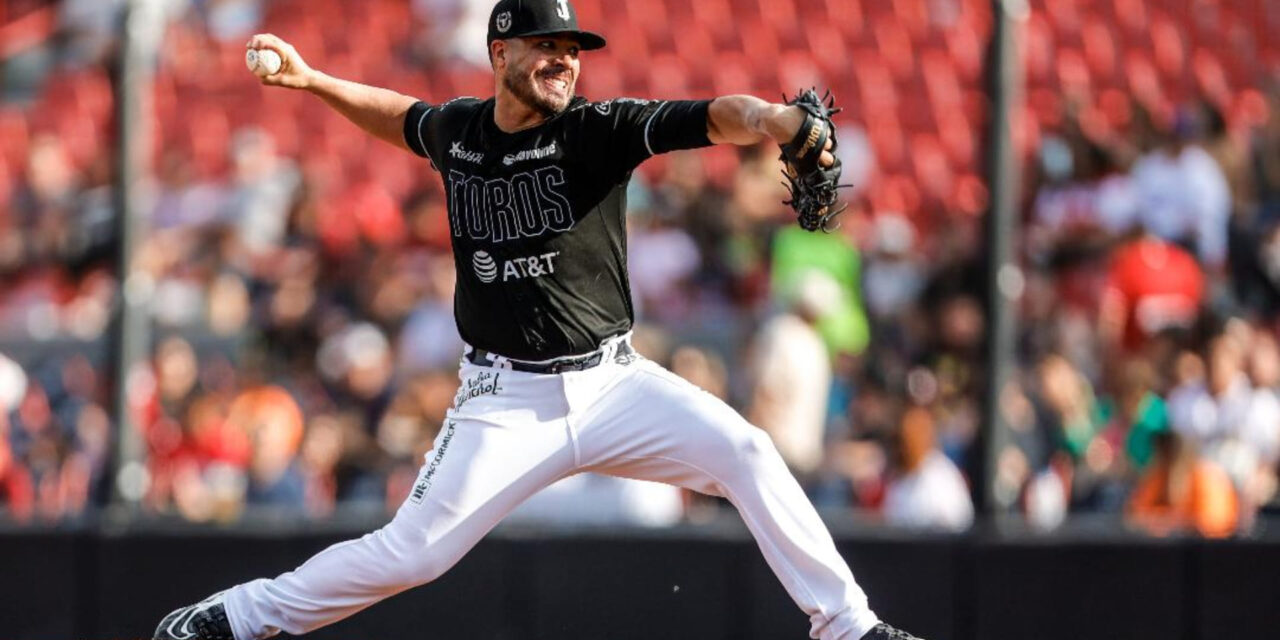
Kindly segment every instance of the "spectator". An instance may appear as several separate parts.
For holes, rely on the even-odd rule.
[[[1150,234],[1144,234],[1118,247],[1112,258],[1099,309],[1099,332],[1105,349],[1116,345],[1128,350],[1136,350],[1158,332],[1171,328],[1189,328],[1195,321],[1206,296],[1206,282],[1200,266],[1192,254],[1169,242]]]
[[[928,409],[914,406],[903,415],[896,445],[896,474],[888,483],[883,507],[886,520],[892,524],[910,527],[960,531],[969,528],[973,522],[974,512],[968,487],[960,471],[939,449],[934,421]]]
[[[771,278],[774,296],[784,296],[797,285],[804,273],[811,269],[822,271],[840,285],[841,294],[838,304],[820,318],[818,327],[831,353],[861,354],[869,342],[869,328],[860,293],[861,269],[860,255],[849,239],[839,234],[812,234],[792,225],[782,229],[775,237],[772,249],[773,262]]]
[[[816,472],[823,460],[829,387],[832,379],[830,357],[815,326],[819,318],[840,303],[841,290],[835,280],[815,269],[800,276],[787,310],[769,321],[757,335],[753,347],[752,371],[754,379],[750,405],[746,412],[749,421],[769,434],[789,467],[802,478]]]
[[[493,6],[485,0],[413,0],[410,7],[427,28],[416,30],[420,35],[414,40],[415,50],[430,65],[441,65],[451,62],[461,62],[485,69],[489,67],[488,50],[485,45],[488,15]]]
[[[34,489],[29,475],[19,460],[15,458],[11,443],[10,413],[16,409],[26,394],[27,384],[27,377],[19,365],[0,354],[0,495],[9,515],[19,521],[28,521],[34,513]]]
[[[1199,456],[1194,443],[1175,432],[1164,432],[1156,438],[1155,454],[1151,465],[1140,480],[1126,510],[1132,523],[1155,536],[1181,532],[1196,532],[1208,537],[1225,537],[1235,532],[1238,525],[1238,503],[1231,481],[1225,472],[1214,463]]]
[[[397,350],[397,371],[403,375],[411,375],[437,370],[456,368],[464,346],[453,315],[454,265],[450,255],[440,254],[426,257],[425,269],[427,273],[424,295],[411,312],[400,332]]]
[[[862,285],[868,312],[878,322],[877,329],[881,331],[894,331],[894,323],[902,318],[917,299],[924,285],[925,268],[919,261],[916,233],[908,220],[896,212],[877,215],[873,224],[873,243],[863,275]]]
[[[1120,390],[1117,397],[1117,417],[1121,427],[1125,431],[1124,446],[1128,463],[1133,470],[1142,471],[1150,464],[1154,451],[1156,437],[1168,429],[1168,411],[1164,399],[1156,393],[1156,374],[1148,361],[1140,358],[1134,358],[1127,361],[1121,370]]]
[[[1275,465],[1280,444],[1280,405],[1271,389],[1255,389],[1245,369],[1252,331],[1237,320],[1227,323],[1229,328],[1212,336],[1205,349],[1206,374],[1202,380],[1186,383],[1170,393],[1170,418],[1173,429],[1196,446],[1205,458],[1214,462],[1228,473],[1241,497],[1241,513],[1249,522],[1261,497],[1257,495],[1259,478]]]
[[[1144,228],[1159,238],[1172,242],[1183,241],[1194,247],[1197,256],[1214,272],[1222,268],[1226,257],[1228,225],[1232,206],[1230,188],[1221,168],[1207,152],[1194,141],[1202,137],[1204,125],[1192,111],[1184,110],[1178,114],[1173,135],[1165,139],[1156,149],[1139,159],[1132,169]]]
[[[235,133],[231,142],[232,184],[228,196],[226,218],[236,227],[238,241],[254,258],[267,255],[284,241],[287,219],[299,182],[298,173],[291,163],[278,157],[275,142],[270,133],[256,128],[246,128]]]
[[[303,419],[300,409],[289,393],[279,387],[268,386],[250,389],[240,394],[230,406],[227,419],[228,423],[248,434],[253,444],[248,470],[247,503],[300,508],[304,505],[305,492],[304,479],[297,458],[303,434]]]
[[[693,296],[690,291],[691,279],[700,267],[701,258],[694,240],[673,220],[663,220],[652,212],[631,217],[629,221],[628,253],[630,280],[637,305],[646,311],[646,315],[657,321],[670,322],[683,320],[689,314]]]
[[[1258,213],[1260,218],[1273,221],[1280,217],[1280,80],[1273,80],[1266,91],[1267,119],[1254,133],[1253,144],[1253,181],[1256,186],[1260,209]]]

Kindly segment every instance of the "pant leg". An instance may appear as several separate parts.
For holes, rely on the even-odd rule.
[[[555,376],[529,381],[526,374],[502,372],[499,382],[476,385],[479,395],[466,396],[468,371],[464,369],[463,392],[436,440],[411,494],[389,524],[360,538],[330,546],[296,569],[276,578],[256,580],[230,589],[226,598],[227,611],[237,640],[264,638],[282,631],[297,635],[334,623],[396,593],[434,580],[450,568],[520,502],[573,470],[574,455],[564,420],[563,396]]]
[[[739,510],[770,566],[796,603],[811,617],[811,637],[826,640],[857,640],[879,622],[817,513],[765,432],[751,425],[727,405],[648,360],[635,363],[588,408],[570,419],[578,435],[584,469],[629,478],[663,482],[726,498]]]

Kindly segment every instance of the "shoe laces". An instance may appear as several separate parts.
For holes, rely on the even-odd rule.
[[[890,626],[882,622],[877,629],[880,633],[877,640],[921,640],[921,639],[906,632]]]
[[[217,606],[197,614],[192,623],[198,633],[196,637],[202,640],[235,640],[230,630],[230,625],[223,607]]]

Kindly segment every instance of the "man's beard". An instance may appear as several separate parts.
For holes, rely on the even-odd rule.
[[[562,105],[556,103],[551,98],[539,95],[530,82],[530,76],[524,73],[520,73],[513,69],[509,69],[503,76],[503,84],[518,100],[537,112],[545,118],[549,118],[562,112],[567,108],[569,99]],[[573,94],[571,85],[568,92],[570,98]],[[537,73],[533,77],[533,81],[537,82]]]

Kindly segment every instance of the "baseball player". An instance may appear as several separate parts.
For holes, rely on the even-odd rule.
[[[878,619],[817,514],[766,435],[722,402],[634,352],[628,340],[634,317],[626,267],[625,190],[632,170],[652,155],[719,144],[749,145],[770,139],[799,148],[824,168],[835,166],[830,125],[810,108],[773,104],[748,96],[728,96],[709,101],[587,100],[574,96],[582,51],[604,48],[605,38],[581,29],[569,0],[500,0],[491,13],[488,34],[496,97],[460,98],[435,106],[394,92],[333,78],[310,67],[293,47],[273,35],[254,35],[247,47],[274,50],[284,63],[263,84],[310,91],[368,133],[430,160],[444,180],[457,276],[455,319],[467,346],[462,359],[459,391],[410,495],[388,525],[361,538],[329,547],[290,573],[233,587],[164,617],[153,637],[168,640],[250,640],[280,633],[301,634],[345,618],[389,596],[440,577],[518,504],[559,479],[585,471],[666,483],[727,499],[738,509],[774,573],[811,621],[810,637],[826,640],[911,639]]]

